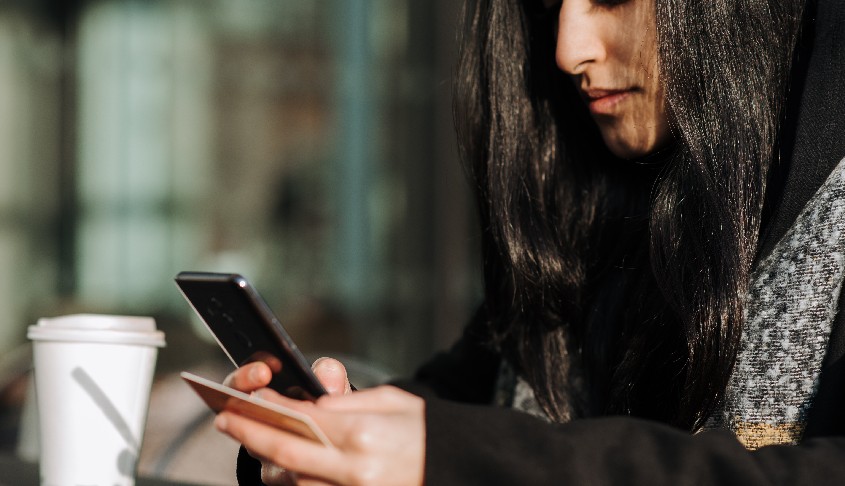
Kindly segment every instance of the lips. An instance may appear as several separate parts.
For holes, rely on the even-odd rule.
[[[618,105],[636,91],[636,88],[628,88],[624,89],[590,89],[582,90],[587,100],[588,107],[591,113],[597,115],[612,115],[617,111]]]

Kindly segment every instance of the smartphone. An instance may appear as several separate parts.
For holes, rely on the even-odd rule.
[[[181,292],[210,331],[220,346],[235,365],[239,367],[251,362],[264,361],[274,374],[268,387],[284,395],[293,398],[313,401],[327,392],[312,371],[309,364],[265,301],[245,278],[237,274],[198,272],[181,272],[176,276],[175,281]]]

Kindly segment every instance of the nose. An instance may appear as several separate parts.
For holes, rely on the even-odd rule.
[[[601,24],[592,9],[590,0],[565,0],[561,3],[557,33],[556,62],[561,70],[572,75],[582,74],[593,63],[604,61],[606,54],[606,47],[602,37]]]

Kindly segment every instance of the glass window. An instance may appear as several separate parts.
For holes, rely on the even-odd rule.
[[[155,315],[172,343],[162,354],[160,368],[183,366],[185,360],[224,356],[209,342],[207,348],[184,348],[204,335],[171,281],[181,269],[240,272],[253,281],[306,353],[351,356],[393,373],[407,373],[436,348],[450,344],[478,301],[476,238],[471,207],[455,151],[450,106],[450,80],[458,2],[395,0],[102,0],[64,3],[41,2],[25,9],[7,7],[0,12],[0,114],[0,137],[0,312],[2,343],[23,343],[24,329],[38,316],[80,311]]]

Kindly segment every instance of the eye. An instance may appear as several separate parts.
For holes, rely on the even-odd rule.
[[[614,7],[628,2],[631,0],[592,0],[594,4],[603,7]]]

